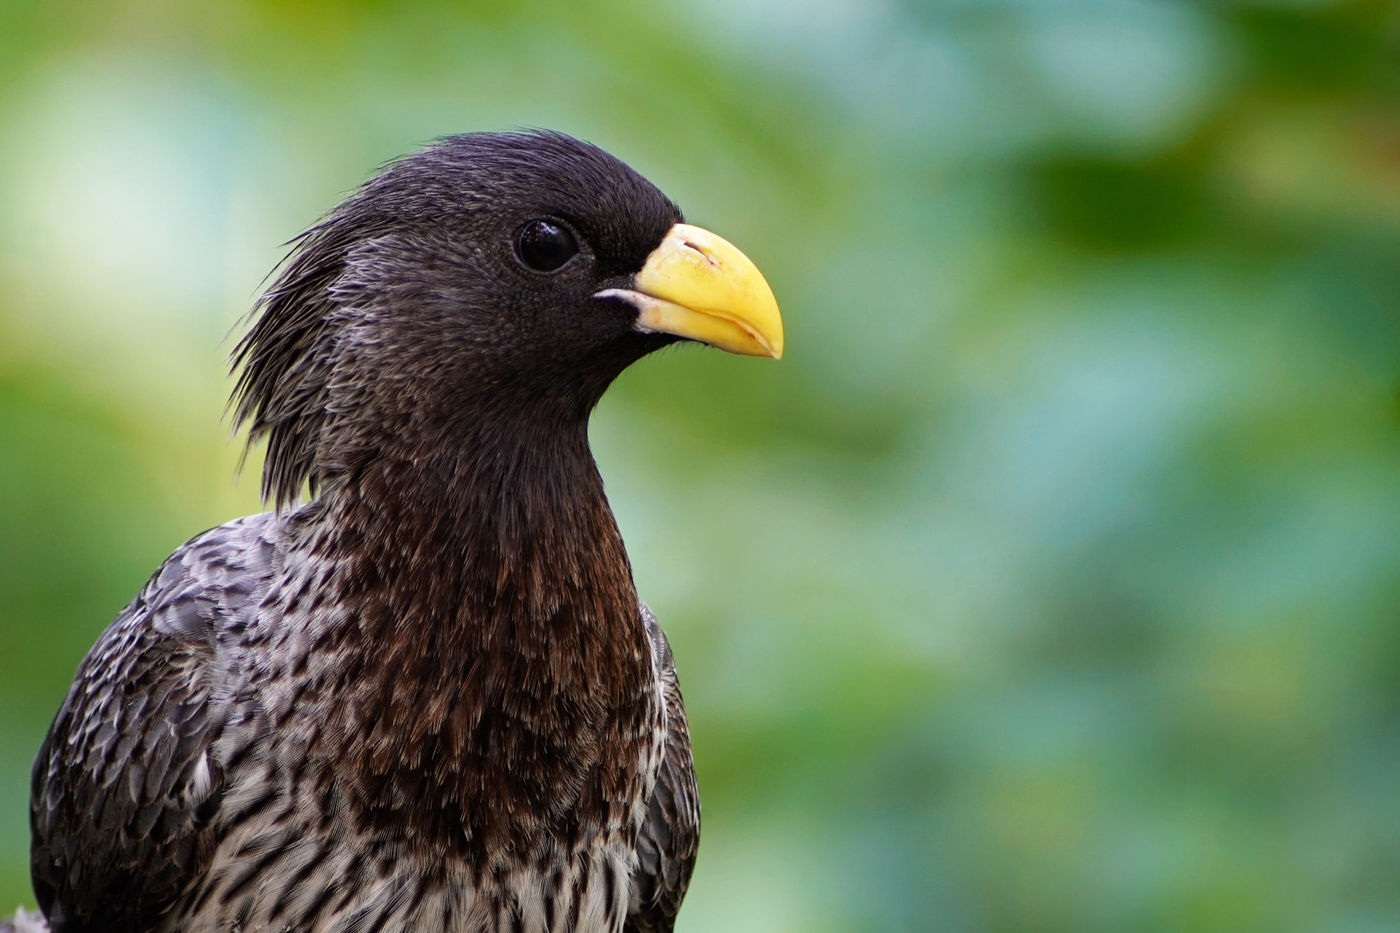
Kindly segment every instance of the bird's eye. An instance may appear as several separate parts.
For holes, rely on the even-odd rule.
[[[552,272],[559,269],[578,253],[578,245],[572,233],[560,224],[544,219],[536,219],[525,224],[516,235],[515,249],[520,259],[529,269],[541,272]]]

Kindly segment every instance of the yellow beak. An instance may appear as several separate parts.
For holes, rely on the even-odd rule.
[[[734,353],[781,358],[785,339],[776,298],[757,267],[731,243],[704,229],[686,224],[676,224],[651,254],[635,279],[636,290],[610,289],[599,296],[621,297],[639,309],[636,326],[639,331],[671,334],[706,343]]]

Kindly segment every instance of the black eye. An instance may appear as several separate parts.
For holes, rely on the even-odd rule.
[[[525,224],[516,235],[516,252],[523,263],[530,269],[541,272],[552,272],[562,267],[578,252],[577,243],[572,233],[566,228],[550,220],[536,219]]]

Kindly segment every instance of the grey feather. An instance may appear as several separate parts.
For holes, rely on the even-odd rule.
[[[54,925],[67,930],[148,930],[191,882],[212,844],[210,820],[220,801],[222,771],[210,752],[226,723],[227,702],[220,695],[229,677],[228,642],[252,612],[270,573],[271,544],[263,537],[262,517],[237,521],[206,532],[175,552],[106,631],[84,661],[35,761],[31,802],[32,874],[41,907]],[[101,905],[101,916],[87,915],[82,904]]]
[[[0,920],[0,933],[49,933],[49,928],[42,915],[21,909],[14,916],[6,920]]]
[[[645,604],[641,606],[663,688],[666,729],[663,755],[637,844],[638,870],[633,874],[625,933],[670,933],[686,892],[697,856],[700,827],[699,799],[685,711],[669,643],[653,613]]]

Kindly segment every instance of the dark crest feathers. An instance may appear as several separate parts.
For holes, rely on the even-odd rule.
[[[273,286],[266,291],[255,306],[256,321],[231,354],[234,369],[241,369],[231,401],[236,426],[250,425],[248,447],[266,438],[267,448],[261,486],[261,497],[279,509],[295,503],[305,483],[314,497],[319,482],[314,469],[316,443],[326,418],[326,395],[333,353],[331,286],[343,271],[329,230],[322,225],[300,236]]]

